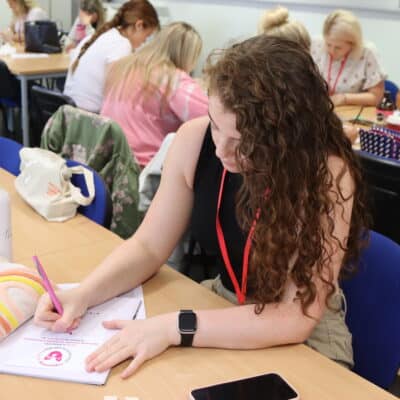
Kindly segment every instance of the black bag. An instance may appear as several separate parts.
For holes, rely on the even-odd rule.
[[[53,53],[59,53],[62,51],[59,38],[57,26],[56,26],[55,22],[48,20],[42,20],[38,21],[28,21],[24,23],[25,41],[25,51],[28,52]]]

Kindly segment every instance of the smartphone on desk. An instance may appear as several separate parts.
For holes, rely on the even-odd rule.
[[[292,386],[281,376],[275,373],[262,374],[264,375],[255,376],[233,381],[226,382],[210,386],[192,390],[190,399],[193,400],[300,400],[298,394]]]

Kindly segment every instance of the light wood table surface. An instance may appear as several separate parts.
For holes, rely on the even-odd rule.
[[[46,78],[65,77],[68,70],[70,60],[69,55],[63,53],[58,54],[50,54],[46,57],[26,58],[14,58],[11,56],[1,56],[0,59],[6,63],[9,69],[21,82],[21,122],[23,137],[23,142],[25,146],[29,146],[30,141],[29,134],[29,106],[28,85],[28,81]],[[23,54],[21,46],[17,46],[19,53]]]
[[[1,399],[24,400],[28,399],[49,400],[84,400],[103,400],[105,395],[136,396],[141,400],[159,399],[186,400],[191,389],[228,380],[274,371],[283,375],[298,391],[302,400],[383,400],[395,399],[393,396],[333,362],[304,345],[293,345],[260,350],[240,351],[213,349],[171,348],[160,356],[144,364],[135,375],[126,380],[121,380],[119,375],[128,362],[113,368],[106,385],[100,387],[0,374]],[[79,281],[91,271],[101,259],[123,240],[80,215],[64,223],[49,223],[36,214],[17,195],[13,185],[14,177],[0,169],[0,185],[11,194],[14,255],[14,261],[32,266],[31,256],[34,248],[48,271],[50,278],[59,283]],[[228,302],[165,265],[157,275],[143,285],[147,317],[184,308],[202,309],[228,306]]]
[[[340,118],[344,121],[352,119],[356,117],[361,109],[361,106],[341,106],[335,108],[335,111]],[[370,120],[371,121],[376,122],[376,108],[371,106],[363,107],[361,114],[358,117],[362,119]]]

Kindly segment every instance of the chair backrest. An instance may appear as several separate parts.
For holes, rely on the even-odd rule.
[[[344,281],[341,285],[345,293],[347,304],[347,310],[346,321],[353,336],[353,345],[355,366],[354,371],[370,381],[384,388],[388,388],[393,382],[400,366],[400,246],[386,237],[375,232],[371,231],[369,246],[363,250],[359,266],[359,270],[353,278]]]
[[[60,92],[55,90],[51,90],[40,86],[34,85],[31,89],[31,94],[33,107],[39,119],[37,128],[38,132],[42,132],[43,128],[50,117],[57,111],[60,106],[66,105],[70,105],[76,107],[74,100],[70,97]]]
[[[67,160],[67,165],[70,167],[81,165],[93,172],[95,191],[95,196],[91,204],[87,206],[80,206],[77,211],[95,222],[109,229],[111,223],[112,209],[112,203],[110,194],[102,178],[98,173],[88,166],[72,160]],[[71,180],[74,185],[80,187],[83,194],[87,197],[88,193],[87,188],[83,176],[78,174],[73,174]]]
[[[398,86],[393,82],[389,80],[385,80],[384,85],[384,87],[385,91],[389,91],[391,94],[392,100],[395,104],[398,90],[399,90]]]
[[[51,117],[43,132],[41,140],[41,147],[52,151],[67,159],[72,159],[84,163],[98,172],[105,182],[109,190],[113,204],[113,210],[111,226],[111,230],[124,238],[128,238],[135,232],[141,221],[141,215],[138,211],[138,178],[140,169],[133,155],[123,131],[115,122],[106,117],[66,105],[64,105]]]
[[[400,162],[395,160],[391,160],[362,151],[356,151],[359,157],[361,162],[364,175],[368,185],[369,197],[373,220],[373,229],[389,237],[400,244]]]
[[[16,176],[20,173],[20,159],[19,152],[23,145],[13,140],[4,137],[0,137],[0,167],[6,170]]]

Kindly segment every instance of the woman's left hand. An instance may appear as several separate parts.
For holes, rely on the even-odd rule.
[[[103,322],[103,326],[109,329],[117,329],[121,330],[86,358],[86,369],[90,372],[95,371],[102,372],[129,358],[133,358],[130,364],[121,374],[121,378],[126,378],[133,374],[140,366],[144,362],[164,352],[169,346],[179,344],[180,337],[177,328],[177,315],[174,313],[170,314],[165,314],[144,320],[116,320]]]

